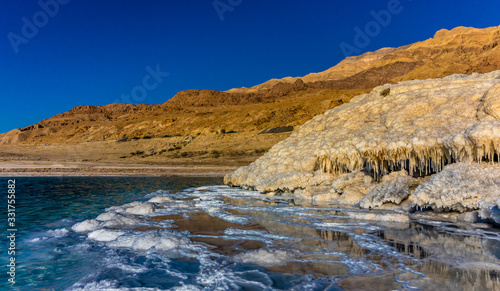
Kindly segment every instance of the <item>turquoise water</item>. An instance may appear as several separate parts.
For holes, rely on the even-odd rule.
[[[17,269],[18,282],[14,285],[20,290],[28,290],[36,288],[47,288],[46,290],[63,290],[90,273],[102,262],[102,253],[93,249],[78,249],[81,239],[78,235],[67,231],[75,222],[94,217],[103,212],[105,208],[115,205],[120,205],[142,198],[147,194],[160,189],[168,189],[177,191],[188,188],[222,183],[220,178],[120,177],[25,177],[15,178],[17,194],[16,205],[17,242],[18,251],[16,260],[20,262]],[[7,178],[0,178],[0,184],[4,189],[1,199],[2,211],[2,217],[7,217],[6,211],[7,199]],[[7,276],[2,272],[3,277],[0,287],[5,288],[12,285],[7,284]],[[7,255],[5,250],[2,256],[2,265],[7,265]],[[6,251],[8,243],[5,236],[2,236],[2,245]],[[3,228],[6,234],[6,223]]]
[[[465,225],[420,219],[406,223],[378,223],[352,219],[360,210],[339,208],[332,205],[303,205],[286,196],[266,196],[255,192],[221,186],[221,178],[108,177],[40,178],[16,178],[17,265],[15,286],[8,285],[6,275],[8,255],[3,251],[1,290],[373,290],[500,290],[500,235],[497,229],[487,225]],[[0,185],[5,189],[1,204],[7,206],[7,178],[0,178]],[[5,251],[8,246],[7,236],[3,234],[1,242]],[[5,206],[1,215],[7,216]]]

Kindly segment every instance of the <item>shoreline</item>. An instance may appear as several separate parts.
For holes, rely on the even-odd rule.
[[[226,175],[223,173],[155,173],[91,173],[67,173],[65,172],[59,173],[31,172],[0,172],[0,178],[19,177],[220,177],[222,178]]]
[[[92,162],[88,163],[76,162],[20,161],[11,161],[9,162],[0,162],[0,177],[34,177],[38,176],[45,177],[58,177],[65,176],[70,177],[93,176],[101,176],[105,177],[116,176],[140,176],[144,177],[148,176],[169,177],[221,177],[235,170],[239,166],[228,166],[204,164],[200,165],[193,164],[177,165],[140,164],[132,163],[128,164],[104,162]]]

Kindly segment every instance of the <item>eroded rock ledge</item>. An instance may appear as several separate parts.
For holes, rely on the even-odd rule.
[[[297,130],[287,139],[277,144],[266,154],[250,165],[239,169],[225,177],[225,184],[266,192],[288,192],[299,198],[316,202],[325,201],[343,204],[355,204],[362,208],[399,208],[405,210],[432,210],[436,212],[469,212],[479,210],[479,217],[500,223],[498,209],[500,202],[500,167],[498,163],[500,148],[500,70],[485,74],[455,75],[439,79],[415,80],[380,86],[368,94],[357,96],[349,103],[335,108],[315,117]]]

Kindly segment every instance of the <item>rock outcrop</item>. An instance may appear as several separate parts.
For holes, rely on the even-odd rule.
[[[492,197],[500,197],[500,168],[497,164],[500,150],[500,70],[484,74],[454,75],[439,79],[417,80],[408,81],[376,87],[372,92],[352,98],[351,102],[332,109],[306,123],[286,139],[276,145],[266,154],[250,165],[239,169],[224,178],[227,184],[268,192],[273,191],[284,191],[302,193],[327,181],[331,181],[331,191],[340,195],[334,202],[352,204],[358,203],[362,208],[373,208],[388,204],[398,205],[408,198],[414,207],[432,209],[438,211],[470,211],[480,209],[480,201]],[[490,213],[493,206],[484,206]],[[322,193],[329,192],[323,188]]]

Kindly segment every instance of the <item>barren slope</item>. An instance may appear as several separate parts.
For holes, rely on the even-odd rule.
[[[313,117],[350,100],[354,96],[369,92],[372,88],[387,83],[394,83],[402,80],[434,78],[457,73],[487,72],[500,69],[500,27],[481,29],[459,27],[450,31],[442,30],[430,39],[399,48],[386,48],[345,59],[337,65],[321,73],[313,73],[300,78],[275,79],[251,88],[234,89],[224,92],[209,90],[189,90],[180,92],[162,105],[138,105],[112,104],[104,106],[78,106],[69,111],[43,120],[37,124],[0,135],[0,152],[19,145],[68,144],[87,143],[86,150],[90,152],[94,143],[136,138],[143,146],[139,151],[148,150],[149,138],[167,138],[171,136],[196,137],[191,144],[208,152],[216,151],[223,152],[228,156],[242,149],[249,150],[245,141],[266,129],[289,126],[272,132],[278,132],[295,128]],[[252,150],[264,151],[288,134],[280,136],[271,133],[259,135],[261,147]],[[180,154],[182,150],[176,148],[170,152],[165,152],[146,159],[153,160]],[[221,135],[232,137],[229,146]]]

